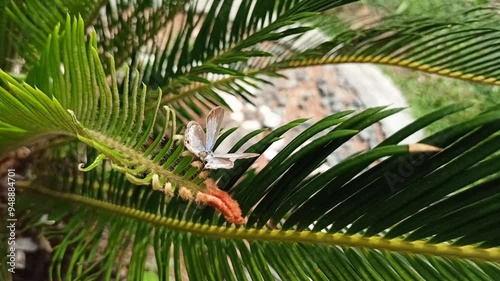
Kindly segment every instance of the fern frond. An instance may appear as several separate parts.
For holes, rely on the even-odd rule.
[[[103,1],[90,0],[85,1],[56,1],[48,5],[43,1],[10,1],[5,8],[6,13],[15,25],[9,27],[11,32],[10,39],[15,43],[17,53],[25,60],[25,66],[28,70],[38,60],[41,53],[46,44],[47,36],[52,33],[55,27],[60,24],[65,22],[65,18],[68,13],[76,16],[78,14],[85,19],[85,22],[92,22]],[[11,36],[15,34],[22,36]]]
[[[40,61],[28,75],[26,83],[20,84],[4,72],[0,72],[0,76],[8,86],[2,87],[1,106],[7,112],[0,120],[5,124],[2,132],[5,143],[4,149],[8,149],[10,145],[21,145],[18,140],[31,141],[44,135],[59,134],[75,137],[88,145],[97,149],[102,153],[86,168],[80,167],[84,172],[96,168],[106,157],[112,160],[111,167],[125,174],[128,180],[138,185],[152,185],[153,189],[172,195],[175,190],[188,191],[190,195],[184,199],[194,200],[197,193],[206,189],[202,182],[206,179],[197,177],[201,170],[200,166],[190,164],[192,156],[182,156],[183,147],[181,135],[177,135],[175,113],[166,107],[165,122],[161,127],[162,134],[153,135],[153,128],[156,124],[156,114],[161,113],[159,109],[159,95],[152,120],[144,121],[146,88],[139,89],[139,76],[136,72],[131,85],[129,101],[129,87],[124,87],[124,93],[120,94],[117,85],[113,59],[110,66],[113,79],[109,87],[97,50],[95,34],[91,37],[87,46],[84,42],[84,27],[82,19],[71,21],[68,16],[65,30],[75,30],[61,35],[57,27],[50,39]],[[129,81],[129,71],[126,70],[125,80]],[[35,85],[38,89],[33,89],[29,84]],[[169,140],[162,144],[164,138]],[[51,93],[50,98],[45,93]]]
[[[263,75],[270,75],[270,71],[258,70],[253,73],[248,71],[248,60],[273,59],[268,51],[259,47],[259,45],[278,41],[283,38],[290,38],[312,28],[303,23],[305,18],[309,18],[322,11],[352,2],[343,0],[334,1],[257,1],[255,5],[248,2],[224,1],[215,1],[202,9],[205,13],[199,13],[197,3],[186,6],[184,12],[180,13],[177,20],[172,20],[167,26],[167,31],[154,47],[139,55],[137,59],[138,68],[145,73],[143,80],[147,85],[159,86],[164,94],[162,103],[174,108],[185,121],[193,119],[192,113],[187,111],[188,108],[198,116],[202,112],[199,108],[210,108],[217,104],[225,104],[218,90],[240,96],[251,102],[252,95],[247,88],[257,86],[259,82],[264,82]],[[196,33],[205,35],[195,37]]]
[[[276,76],[276,71],[291,68],[325,64],[354,63],[374,63],[400,66],[445,76],[490,84],[497,84],[498,72],[495,65],[497,49],[496,39],[498,35],[494,23],[498,16],[497,10],[492,8],[479,8],[436,19],[430,18],[409,19],[405,17],[388,17],[376,26],[357,30],[353,30],[332,16],[322,15],[320,19],[315,16],[306,16],[290,21],[286,28],[294,31],[284,32],[280,29],[276,30],[281,36],[269,40],[259,35],[259,30],[242,40],[241,44],[255,36],[254,45],[250,48],[234,50],[227,46],[212,57],[201,61],[194,66],[188,66],[181,72],[172,71],[172,80],[153,81],[154,86],[160,83],[168,84],[163,88],[165,95],[161,102],[175,108],[183,108],[182,117],[188,120],[193,118],[186,108],[199,115],[199,107],[209,108],[214,104],[224,104],[223,99],[217,94],[221,91],[235,95],[251,102],[254,94],[248,89],[258,87],[262,83],[266,83],[267,77]],[[145,68],[152,78],[157,77],[163,69],[155,68],[151,65]],[[172,67],[176,64],[155,63],[155,67],[162,65]],[[223,61],[217,64],[218,58]],[[145,77],[145,81],[152,81]],[[286,17],[281,18],[286,21]]]
[[[66,240],[60,256],[69,248],[88,247],[89,240],[82,237],[104,235],[102,225],[107,225],[113,235],[108,237],[110,257],[99,258],[93,252],[81,252],[81,260],[96,261],[86,266],[100,268],[100,276],[109,276],[119,254],[115,244],[133,248],[131,260],[129,276],[140,279],[145,269],[144,259],[150,247],[154,248],[160,281],[175,277],[182,280],[184,267],[191,278],[212,279],[245,279],[248,275],[254,278],[301,276],[305,278],[397,279],[456,278],[463,274],[493,281],[500,272],[498,262],[500,258],[494,216],[497,212],[498,176],[488,179],[489,175],[495,174],[498,156],[488,157],[492,151],[499,152],[498,137],[499,111],[492,110],[421,141],[446,148],[440,152],[411,152],[408,145],[396,145],[400,140],[436,120],[464,109],[466,105],[453,105],[419,119],[373,150],[354,155],[322,174],[302,177],[302,163],[308,159],[325,158],[324,150],[347,140],[361,128],[398,111],[381,108],[370,109],[357,115],[345,112],[328,117],[312,126],[295,140],[269,163],[272,170],[246,173],[248,163],[236,162],[237,168],[223,173],[214,172],[211,176],[218,179],[224,189],[231,190],[250,220],[240,228],[228,227],[213,210],[189,204],[175,197],[168,198],[150,189],[139,189],[127,183],[123,175],[115,171],[108,174],[95,169],[87,173],[93,180],[81,182],[77,173],[70,177],[75,183],[61,186],[72,186],[72,190],[50,190],[44,182],[22,185],[25,190],[56,202],[62,199],[73,202],[84,215],[76,218],[81,223],[95,227],[82,229],[85,235]],[[414,170],[412,174],[400,174],[401,163],[408,163]],[[467,167],[458,178],[453,179],[457,162]],[[403,177],[404,181],[389,181],[386,173]],[[371,162],[386,156],[391,156],[371,168]],[[262,140],[253,147],[265,147],[269,140]],[[435,193],[433,185],[448,180]],[[411,212],[415,206],[420,210],[402,218],[404,212]],[[282,165],[292,167],[275,174]],[[253,201],[256,193],[262,194],[261,200]],[[365,216],[371,216],[370,224],[363,220]],[[96,248],[99,242],[97,238],[91,242]],[[391,222],[390,226],[378,231],[387,222]],[[440,180],[427,179],[438,175]],[[467,150],[463,157],[456,156]],[[318,141],[305,144],[314,138]],[[408,202],[405,198],[417,198]]]
[[[498,9],[480,7],[437,18],[393,16],[383,20],[378,26],[364,29],[357,31],[353,30],[328,32],[327,36],[333,36],[332,40],[326,42],[315,48],[305,50],[276,65],[278,68],[285,67],[295,67],[324,64],[351,63],[373,63],[399,66],[444,76],[482,83],[498,85],[500,71],[498,67],[498,41],[499,31],[495,24],[498,20]],[[329,25],[325,19],[324,25]]]
[[[500,252],[498,234],[498,169],[500,142],[500,107],[495,107],[411,145],[400,145],[400,141],[444,116],[463,110],[468,105],[454,105],[432,113],[412,123],[371,150],[353,155],[322,173],[314,173],[328,156],[360,131],[403,109],[399,108],[376,107],[359,112],[341,112],[328,117],[311,126],[289,144],[261,171],[251,170],[252,159],[239,160],[231,170],[206,172],[184,150],[174,111],[161,112],[161,91],[149,101],[147,88],[140,84],[141,73],[124,69],[124,79],[120,88],[112,56],[107,78],[97,50],[96,34],[92,32],[86,44],[83,21],[68,18],[62,32],[58,27],[52,34],[38,64],[32,70],[23,84],[2,71],[0,93],[0,137],[3,151],[47,135],[65,135],[79,140],[79,146],[72,141],[53,154],[53,163],[67,162],[75,165],[56,167],[40,162],[34,169],[39,177],[30,182],[18,182],[18,187],[26,191],[21,198],[23,209],[35,210],[27,215],[50,213],[49,218],[65,224],[63,239],[54,250],[50,278],[58,280],[113,279],[116,270],[126,266],[129,280],[142,280],[147,270],[146,257],[154,255],[158,279],[231,280],[292,278],[326,280],[459,279],[465,276],[488,280],[498,280]],[[218,207],[216,200],[195,201],[195,192],[226,200],[230,193],[248,220],[237,227],[223,219],[231,212],[216,213],[199,202]],[[246,151],[260,154],[290,129],[306,121],[299,119],[274,130]],[[237,150],[256,135],[257,131],[249,133],[230,150]],[[77,164],[84,159],[95,160],[81,172]],[[311,0],[294,7],[319,9]],[[218,185],[219,198],[210,190],[215,180]],[[149,103],[153,104],[150,118],[145,116]],[[48,237],[58,237],[62,232],[47,232]],[[44,198],[40,205],[32,198]],[[101,245],[103,236],[107,239],[107,245]],[[240,75],[240,68],[229,74]],[[164,114],[164,122],[157,121]],[[213,49],[215,56],[221,53]]]

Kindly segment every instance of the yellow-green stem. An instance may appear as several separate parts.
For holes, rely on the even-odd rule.
[[[351,247],[357,247],[417,254],[428,254],[434,256],[443,256],[491,261],[500,261],[500,248],[479,248],[472,246],[454,246],[447,243],[432,244],[425,241],[405,241],[401,239],[386,239],[382,237],[366,237],[358,235],[348,235],[340,233],[328,233],[304,231],[299,232],[291,230],[285,231],[279,230],[251,229],[205,225],[164,217],[123,206],[108,203],[78,195],[56,191],[40,186],[35,186],[25,182],[19,182],[17,186],[35,193],[54,198],[68,200],[83,206],[110,212],[153,224],[173,230],[217,238],[236,239],[243,239],[253,241],[268,241],[333,245]]]

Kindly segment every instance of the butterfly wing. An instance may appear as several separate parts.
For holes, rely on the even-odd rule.
[[[206,161],[205,165],[205,169],[230,169],[234,167],[234,163],[237,159],[252,158],[259,156],[261,154],[251,153],[236,153],[234,154],[220,154],[210,155],[204,160]]]
[[[205,165],[205,169],[230,169],[234,167],[234,163],[235,162],[230,159],[217,157],[210,155],[204,160],[206,161]]]
[[[206,151],[205,134],[200,124],[194,121],[190,121],[187,126],[184,137],[184,143],[186,148],[191,152],[197,156],[200,156],[200,153]]]
[[[224,109],[219,106],[211,110],[207,117],[206,130],[206,147],[207,151],[212,151],[214,146],[223,120],[224,114]]]
[[[232,153],[228,154],[214,154],[214,157],[221,158],[229,159],[233,161],[237,160],[238,159],[254,158],[259,156],[261,154],[253,153]]]

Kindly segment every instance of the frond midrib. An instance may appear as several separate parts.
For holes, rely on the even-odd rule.
[[[250,77],[259,73],[264,72],[304,67],[333,64],[354,63],[369,63],[392,66],[403,67],[408,69],[415,70],[431,74],[478,83],[493,85],[500,85],[500,81],[493,77],[488,77],[481,75],[476,75],[472,73],[464,73],[460,71],[454,71],[416,62],[412,62],[406,59],[378,56],[374,57],[368,56],[337,56],[333,58],[293,60],[274,63],[262,68],[258,69],[253,68],[243,72],[244,76],[232,76],[212,81],[208,84],[197,82],[186,87],[185,90],[180,90],[178,94],[171,93],[162,97],[161,105],[169,104],[188,97],[196,93],[205,88],[209,88],[244,77]],[[151,103],[148,107],[152,107]]]
[[[358,247],[416,254],[426,254],[434,256],[442,256],[489,261],[500,261],[500,247],[486,248],[481,248],[470,245],[464,246],[456,246],[446,243],[432,244],[422,240],[412,241],[406,241],[400,238],[388,239],[379,236],[367,237],[359,235],[348,235],[341,233],[332,233],[286,230],[288,231],[247,228],[236,228],[229,226],[221,226],[207,225],[170,218],[160,216],[124,206],[113,204],[74,194],[59,192],[40,185],[35,185],[28,182],[17,182],[17,187],[31,192],[58,200],[70,201],[85,208],[108,212],[154,225],[158,227],[165,227],[172,231],[187,232],[197,235],[212,237],[212,238],[257,241],[280,242],[314,244],[325,244],[334,246]]]
[[[464,73],[460,71],[454,71],[446,68],[434,67],[432,65],[409,61],[410,60],[405,59],[383,56],[337,56],[332,58],[319,58],[299,60],[292,60],[285,62],[281,66],[274,68],[280,70],[282,69],[304,67],[330,64],[353,63],[371,63],[385,65],[402,67],[427,73],[439,75],[445,77],[463,80],[470,82],[477,82],[485,84],[500,85],[500,81],[493,77],[489,77],[481,75],[476,75],[472,73]]]

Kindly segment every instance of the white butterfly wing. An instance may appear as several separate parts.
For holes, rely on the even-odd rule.
[[[219,106],[211,110],[207,117],[206,130],[206,146],[207,151],[212,151],[214,146],[223,120],[224,114],[224,109]]]
[[[234,163],[231,159],[215,157],[210,155],[204,160],[206,161],[205,165],[205,169],[230,169],[234,167]]]
[[[240,159],[254,158],[259,156],[261,154],[253,153],[230,153],[228,154],[214,154],[213,157],[222,158],[228,159],[233,161]]]
[[[210,155],[205,158],[206,163],[205,164],[205,169],[230,169],[234,167],[234,161],[239,160],[237,159],[252,158],[259,156],[261,154],[251,153],[237,153],[231,154],[233,153],[229,154],[218,154]]]
[[[200,124],[194,121],[190,121],[187,126],[184,137],[184,143],[186,148],[191,152],[197,156],[199,156],[201,152],[205,152],[206,150],[205,138],[205,134]]]

